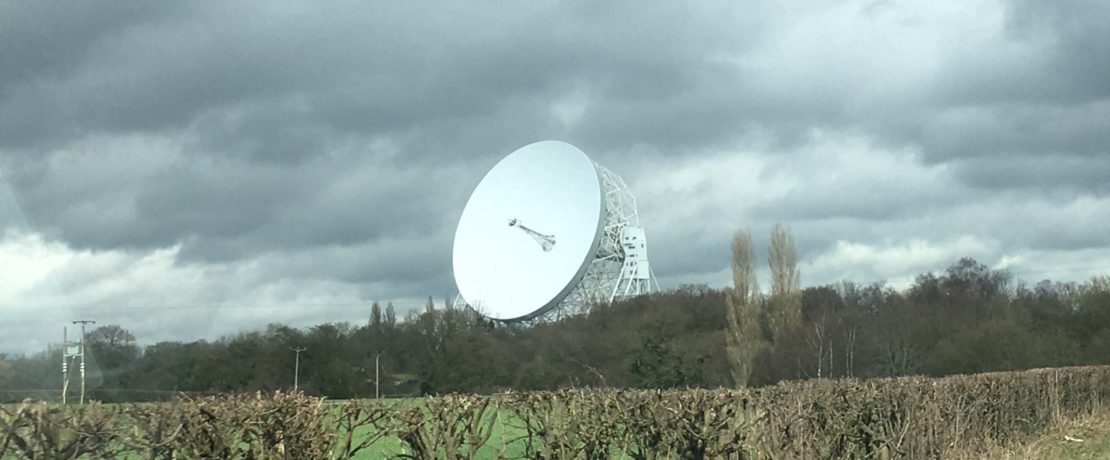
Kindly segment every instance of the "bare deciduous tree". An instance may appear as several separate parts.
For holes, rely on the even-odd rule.
[[[389,302],[386,308],[385,313],[385,322],[386,326],[391,328],[396,326],[396,315],[395,308],[391,302]]]
[[[799,323],[801,319],[801,305],[800,272],[797,266],[796,254],[793,239],[788,230],[780,224],[776,224],[772,229],[771,240],[768,250],[768,261],[772,281],[768,317],[771,331],[773,335],[772,340],[777,340],[790,329]]]
[[[382,323],[382,311],[379,302],[374,301],[372,304],[371,309],[370,326],[376,330],[380,328]]]
[[[756,276],[754,259],[755,253],[750,231],[746,230],[742,231],[737,230],[733,235],[731,245],[731,266],[733,277],[733,294],[746,302],[758,294],[758,282]]]
[[[826,311],[821,311],[817,317],[813,318],[810,324],[812,330],[807,333],[806,338],[806,344],[809,348],[814,358],[816,372],[815,377],[819,379],[832,372],[833,346],[828,330],[829,326]],[[824,367],[827,360],[828,368]]]
[[[736,231],[733,235],[731,247],[732,252],[731,263],[734,285],[731,290],[726,290],[726,349],[731,367],[731,375],[738,386],[746,386],[749,382],[755,357],[767,346],[759,323],[760,297],[754,263],[755,253],[750,231]]]

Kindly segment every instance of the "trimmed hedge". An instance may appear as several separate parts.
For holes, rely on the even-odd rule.
[[[668,458],[937,458],[954,451],[971,452],[978,446],[1011,444],[1062,420],[1097,412],[1110,395],[1110,365],[954,376],[934,379],[919,377],[862,380],[852,379],[789,382],[758,389],[724,390],[664,390],[579,389],[486,396],[452,395],[426,398],[423,404],[399,404],[367,399],[326,405],[320,398],[284,393],[183,398],[171,403],[61,407],[30,403],[0,409],[0,458],[92,458],[130,456],[150,458],[348,458],[390,437],[403,444],[408,458],[475,458],[499,422],[522,434],[518,442],[525,458],[608,458],[622,455],[637,459]]]

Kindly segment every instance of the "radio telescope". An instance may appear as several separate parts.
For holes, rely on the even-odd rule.
[[[505,157],[488,172],[471,195],[464,209],[454,238],[453,271],[460,294],[455,304],[466,304],[490,318],[506,322],[552,319],[583,312],[594,302],[605,302],[648,293],[658,288],[648,262],[645,232],[639,221],[635,199],[620,177],[590,160],[582,151],[567,143],[556,141],[542,141],[524,146]]]

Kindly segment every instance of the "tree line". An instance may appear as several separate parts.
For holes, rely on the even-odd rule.
[[[749,232],[737,232],[732,241],[733,286],[721,289],[692,285],[610,304],[596,305],[585,314],[530,326],[495,324],[466,309],[453,309],[449,300],[438,306],[430,297],[424,309],[398,318],[392,305],[370,304],[364,324],[328,323],[301,330],[279,324],[211,341],[163,342],[141,347],[123,325],[100,326],[88,334],[88,351],[95,364],[89,377],[92,397],[103,400],[145,399],[161,391],[228,392],[287,389],[293,385],[294,347],[302,347],[299,385],[307,393],[342,399],[374,396],[376,388],[383,396],[535,390],[590,386],[659,388],[760,386],[793,379],[956,374],[1089,364],[1110,364],[1110,276],[1097,276],[1083,283],[1044,281],[1031,285],[1015,281],[1007,271],[992,269],[970,258],[962,258],[942,272],[920,274],[908,288],[897,290],[882,282],[863,284],[850,281],[801,288],[791,235],[776,225],[766,254],[772,282],[768,293],[759,290],[755,275],[756,252]],[[0,356],[0,398],[13,398],[11,390],[61,388],[60,348],[26,356]]]

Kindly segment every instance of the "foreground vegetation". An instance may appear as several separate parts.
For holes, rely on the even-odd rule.
[[[1025,441],[1014,445],[993,447],[979,450],[957,458],[979,459],[985,458],[1031,460],[1088,459],[1110,459],[1110,408],[1104,408],[1097,413],[1056,424],[1043,432],[1031,437]]]
[[[331,403],[299,393],[282,393],[188,398],[169,403],[52,407],[40,402],[0,409],[0,458],[79,458],[88,457],[181,458],[607,458],[615,456],[642,459],[661,457],[698,458],[838,458],[849,457],[916,458],[974,454],[1028,442],[1057,427],[1098,414],[1110,394],[1110,365],[930,378],[808,380],[740,390],[649,390],[583,389],[491,395],[446,395],[410,401],[357,400]]]

